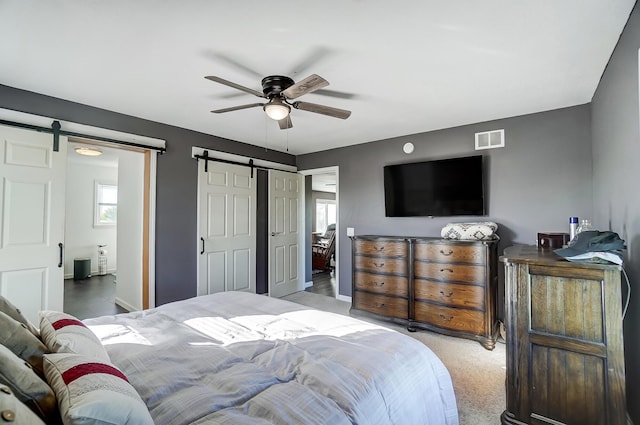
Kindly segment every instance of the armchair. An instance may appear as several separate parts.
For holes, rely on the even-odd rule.
[[[331,270],[331,260],[334,254],[335,248],[335,224],[333,224],[328,226],[324,235],[320,238],[319,242],[312,244],[312,268],[318,270]]]

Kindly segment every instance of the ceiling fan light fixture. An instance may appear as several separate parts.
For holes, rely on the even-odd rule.
[[[268,103],[262,107],[269,118],[277,121],[281,120],[285,118],[289,115],[291,108],[287,105],[282,102],[281,99],[276,97],[274,98]]]
[[[103,152],[99,149],[90,147],[77,147],[74,149],[77,154],[87,156],[98,156],[102,155]]]

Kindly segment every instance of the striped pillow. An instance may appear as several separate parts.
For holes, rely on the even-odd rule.
[[[136,391],[121,371],[109,362],[100,362],[96,358],[75,354],[63,353],[45,354],[44,361],[45,375],[57,398],[60,412],[65,425],[88,424],[99,425],[103,424],[142,425],[153,425],[153,421],[146,406]]]
[[[101,361],[110,362],[110,359],[104,347],[98,338],[84,323],[73,316],[65,313],[53,311],[40,311],[40,331],[41,339],[51,352],[56,353],[73,353],[85,355],[93,357]]]

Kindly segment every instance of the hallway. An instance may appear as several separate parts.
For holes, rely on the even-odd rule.
[[[310,292],[327,296],[334,298],[336,297],[336,280],[334,275],[335,271],[323,271],[312,275],[313,285],[305,289],[306,292]]]
[[[128,312],[125,309],[115,304],[116,282],[113,273],[101,276],[94,276],[84,280],[65,279],[64,284],[64,312],[72,315],[80,320],[107,315],[111,315]],[[313,274],[313,284],[304,291],[327,296],[332,298],[336,298],[336,281],[333,272],[326,271]]]
[[[65,279],[64,284],[64,312],[72,315],[81,320],[106,315],[110,315],[127,312],[125,309],[115,304],[116,285],[115,280],[116,277],[112,274],[100,275],[81,280]]]

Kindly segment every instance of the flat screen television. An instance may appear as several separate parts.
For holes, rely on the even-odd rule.
[[[385,212],[387,217],[446,216],[474,216],[485,215],[483,155],[384,166],[384,173]]]

